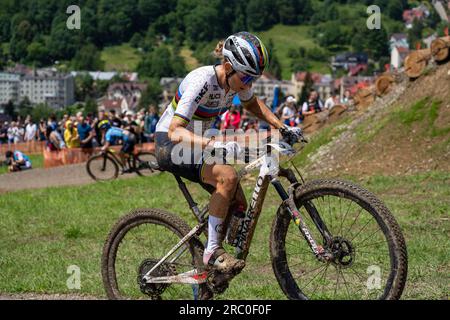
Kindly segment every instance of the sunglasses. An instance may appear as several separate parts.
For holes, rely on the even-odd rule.
[[[238,73],[239,78],[242,83],[246,85],[247,85],[258,79],[260,77],[254,77],[249,75],[241,74],[243,73]]]
[[[231,74],[228,76],[230,76],[236,73],[238,76],[241,82],[245,85],[247,85],[254,81],[258,79],[259,77],[250,76],[237,71],[233,70]]]

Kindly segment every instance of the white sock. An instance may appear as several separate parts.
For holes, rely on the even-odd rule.
[[[208,241],[207,246],[204,252],[203,258],[204,264],[207,264],[211,256],[216,249],[220,247],[222,238],[223,229],[223,225],[224,219],[216,217],[210,215],[208,221]]]

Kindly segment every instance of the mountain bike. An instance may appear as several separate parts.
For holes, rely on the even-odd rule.
[[[282,141],[278,143],[268,143],[258,151],[261,156],[245,165],[237,174],[241,180],[250,172],[259,168],[259,173],[250,203],[243,219],[234,230],[235,238],[229,236],[232,223],[228,228],[226,242],[235,249],[235,257],[246,260],[263,206],[269,185],[274,187],[281,200],[271,227],[269,248],[272,268],[280,288],[288,299],[400,299],[407,277],[407,252],[404,238],[397,222],[387,207],[372,193],[350,182],[339,180],[323,179],[306,182],[297,168],[282,168],[279,159],[280,155],[294,156],[297,151],[288,143]],[[138,209],[121,218],[111,230],[103,248],[102,261],[102,277],[107,296],[111,299],[212,299],[215,295],[224,293],[235,274],[221,274],[203,265],[202,258],[204,246],[199,237],[204,233],[207,237],[208,221],[208,205],[200,210],[180,176],[175,176],[179,187],[198,223],[192,228],[177,215],[160,209]],[[302,138],[300,142],[305,145],[306,139]],[[246,148],[246,156],[251,152]]]
[[[87,172],[95,181],[108,181],[118,178],[119,172],[126,173],[135,173],[140,176],[148,176],[156,172],[153,168],[157,163],[156,157],[153,153],[145,151],[140,151],[135,154],[134,153],[130,154],[125,165],[114,150],[110,148],[104,152],[101,152],[90,157],[86,165]]]

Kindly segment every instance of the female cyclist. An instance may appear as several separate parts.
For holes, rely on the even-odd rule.
[[[201,136],[203,132],[210,128],[216,117],[224,113],[231,107],[234,96],[238,95],[244,107],[260,119],[290,135],[299,135],[299,129],[285,127],[263,102],[256,98],[252,90],[252,82],[261,76],[269,61],[267,50],[261,41],[255,36],[247,32],[239,32],[220,42],[215,49],[216,56],[221,59],[221,64],[201,67],[189,73],[181,83],[174,98],[162,116],[156,128],[156,154],[158,163],[162,169],[201,184],[211,195],[209,206],[208,241],[203,258],[204,264],[214,268],[220,272],[237,274],[245,265],[244,261],[235,258],[223,250],[222,243],[226,228],[223,224],[230,209],[230,204],[234,201],[233,210],[246,210],[247,203],[234,168],[229,165],[216,163],[205,163],[204,159],[193,151],[190,163],[181,163],[175,160],[176,153],[174,147],[179,143],[195,144],[203,149],[224,149],[228,153],[233,154],[239,150],[239,145],[235,142],[226,143]],[[202,131],[198,133],[196,128],[201,125]]]

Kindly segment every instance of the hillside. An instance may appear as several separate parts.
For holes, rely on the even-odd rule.
[[[305,149],[306,153],[300,158],[299,162],[308,174],[314,176],[325,174],[329,176],[349,175],[354,176],[369,176],[378,174],[399,176],[431,171],[450,171],[450,63],[429,69],[426,75],[414,81],[404,79],[391,93],[375,102],[366,113],[350,115],[339,124],[324,129],[312,137],[312,148]]]

